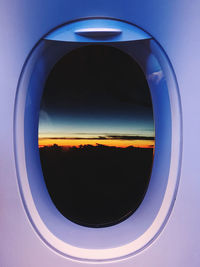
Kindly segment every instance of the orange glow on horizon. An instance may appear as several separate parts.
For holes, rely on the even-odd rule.
[[[95,146],[98,144],[108,146],[122,147],[124,148],[130,146],[138,147],[143,148],[154,148],[155,142],[154,140],[120,140],[110,139],[106,140],[88,139],[77,139],[79,140],[73,139],[59,139],[43,138],[39,138],[39,148],[42,147],[47,146],[51,146],[55,144],[56,144],[59,146],[66,147],[70,147],[74,146],[78,147],[81,145],[91,145]]]

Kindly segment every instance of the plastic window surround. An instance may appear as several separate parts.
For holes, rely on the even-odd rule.
[[[171,65],[160,46],[147,34],[137,27],[120,21],[108,20],[90,20],[83,21],[72,23],[58,29],[45,37],[37,46],[30,56],[22,73],[17,92],[15,112],[15,153],[19,187],[24,206],[31,222],[35,230],[42,240],[55,250],[64,256],[85,261],[110,261],[132,255],[140,251],[150,244],[159,234],[164,227],[172,209],[174,203],[178,185],[181,149],[181,117],[178,90]],[[156,134],[154,163],[149,186],[143,201],[135,213],[122,223],[109,227],[97,229],[80,226],[64,218],[55,207],[47,191],[43,177],[38,148],[38,125],[40,102],[45,81],[54,64],[65,54],[79,47],[97,42],[103,45],[108,45],[116,47],[128,54],[136,60],[143,70],[150,87],[154,111],[155,129]],[[109,36],[83,36],[76,33],[77,29],[92,28],[112,28],[121,30],[120,34]],[[66,35],[68,39],[58,39],[59,34]],[[131,40],[131,34],[138,37]],[[74,39],[69,39],[70,34]],[[124,34],[126,30],[128,35]]]

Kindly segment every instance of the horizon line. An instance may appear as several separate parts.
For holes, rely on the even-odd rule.
[[[126,141],[131,140],[155,140],[155,137],[153,136],[138,136],[130,135],[132,136],[126,135],[115,135],[101,136],[101,135],[97,137],[63,137],[65,136],[59,137],[38,137],[39,140],[48,140],[46,139],[55,140],[128,140]]]
[[[48,145],[38,145],[39,149],[42,148],[47,147],[51,148],[49,147],[55,147],[55,146],[63,148],[72,148],[76,147],[74,148],[88,147],[88,146],[92,147],[96,147],[100,146],[103,147],[107,147],[124,148],[131,148],[129,147],[136,148],[149,148],[154,149],[155,147],[155,145],[138,146],[130,145],[125,147],[121,146],[107,145],[100,144],[96,143],[96,145],[86,144],[83,145],[81,144],[77,146],[75,145],[60,145],[56,144]]]

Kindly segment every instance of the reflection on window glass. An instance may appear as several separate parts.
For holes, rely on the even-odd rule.
[[[129,56],[120,50],[113,47],[98,45],[91,45],[74,50],[63,57],[54,67],[49,75],[45,85],[41,103],[39,122],[39,147],[42,170],[48,191],[57,209],[67,218],[75,223],[91,227],[103,227],[113,225],[122,221],[130,216],[139,207],[147,189],[151,173],[154,151],[155,137],[153,113],[150,91],[143,72],[135,61]]]

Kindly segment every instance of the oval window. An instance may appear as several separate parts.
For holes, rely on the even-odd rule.
[[[91,45],[78,48],[67,54],[55,64],[47,79],[42,96],[39,120],[39,132],[38,137],[40,156],[44,179],[51,198],[58,210],[68,219],[78,224],[90,227],[103,227],[116,224],[128,218],[139,206],[145,195],[150,179],[154,153],[155,137],[153,110],[150,92],[144,73],[134,59],[117,48],[101,45]]]

